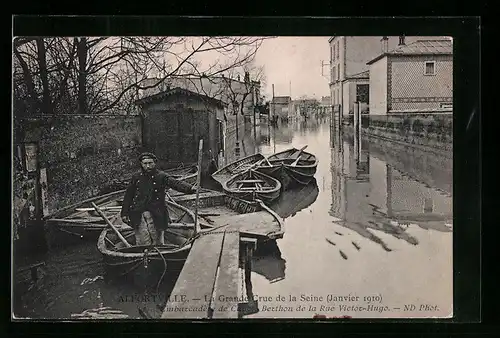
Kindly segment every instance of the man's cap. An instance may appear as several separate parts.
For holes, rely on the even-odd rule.
[[[157,161],[157,157],[152,153],[148,152],[146,152],[142,153],[139,157],[139,161],[141,161],[146,158],[148,158],[152,159],[156,162]]]

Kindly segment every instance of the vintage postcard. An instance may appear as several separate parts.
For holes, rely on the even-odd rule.
[[[13,195],[12,241],[13,279],[12,310],[14,319],[92,320],[107,319],[188,319],[435,318],[453,318],[453,140],[453,39],[446,36],[199,36],[17,37],[13,41]]]

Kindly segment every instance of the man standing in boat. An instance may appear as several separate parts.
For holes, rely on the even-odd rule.
[[[164,244],[164,231],[171,221],[165,202],[166,189],[169,187],[184,193],[191,193],[196,192],[196,188],[182,181],[174,179],[156,167],[157,157],[151,153],[142,153],[139,158],[142,171],[133,175],[125,194],[121,212],[122,221],[135,229],[136,245],[159,245]]]

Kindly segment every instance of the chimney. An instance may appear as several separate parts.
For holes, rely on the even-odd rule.
[[[398,45],[400,46],[405,45],[405,36],[403,35],[401,36],[399,36],[399,43]]]
[[[387,53],[388,51],[388,38],[387,36],[383,36],[381,40],[382,53]]]

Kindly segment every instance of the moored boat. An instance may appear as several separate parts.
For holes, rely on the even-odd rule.
[[[260,162],[256,169],[258,171],[279,180],[285,190],[298,185],[306,185],[311,181],[315,174],[317,169],[318,161],[315,155],[304,151],[305,147],[301,149],[291,148],[281,152],[272,155]]]
[[[225,192],[230,195],[233,195],[245,200],[252,200],[259,199],[263,201],[267,204],[269,204],[279,197],[281,190],[281,183],[276,179],[265,174],[250,169],[246,171],[233,176],[222,185]]]
[[[120,190],[91,198],[65,207],[49,215],[44,218],[49,245],[52,246],[57,243],[72,244],[75,240],[79,241],[82,239],[94,239],[98,237],[99,232],[107,226],[104,220],[95,210],[92,206],[93,202],[99,207],[113,224],[119,218],[119,214],[121,210],[121,200],[122,202],[125,190]],[[121,227],[122,223],[117,223],[116,226]]]
[[[261,200],[249,201],[217,191],[206,190],[199,194],[198,207],[198,215],[201,228],[205,228],[220,229],[226,226],[237,228],[241,235],[245,237],[255,238],[261,245],[271,240],[282,238],[284,234],[283,223],[281,218]],[[194,210],[196,203],[196,194],[186,195],[173,197],[175,202],[188,208]]]
[[[164,244],[160,245],[135,245],[135,241],[134,230],[129,227],[126,228],[122,227],[119,231],[125,239],[131,246],[129,247],[125,245],[111,228],[107,228],[102,231],[97,242],[97,248],[103,256],[103,260],[107,274],[114,277],[152,275],[157,279],[158,283],[169,269],[175,270],[183,264],[188,254],[196,234],[200,232],[200,227],[195,227],[194,215],[192,211],[185,207],[171,201],[167,201],[166,204],[172,222],[164,232]],[[153,220],[149,217],[148,222]]]
[[[216,181],[222,185],[229,180],[235,175],[246,171],[257,166],[259,163],[265,159],[264,155],[257,153],[233,162],[229,164],[218,170],[212,174],[212,178]]]

